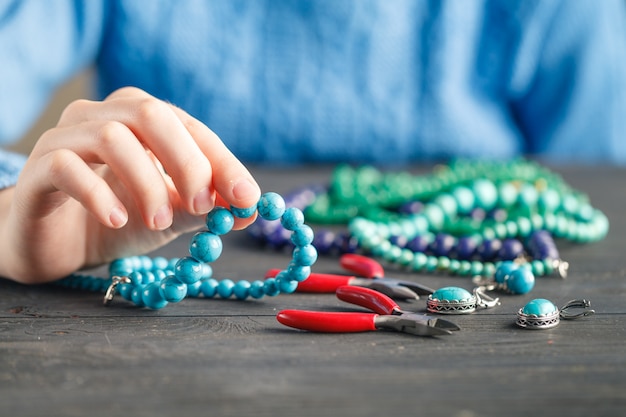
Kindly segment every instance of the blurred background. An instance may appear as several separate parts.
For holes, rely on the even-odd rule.
[[[92,75],[91,71],[85,71],[69,81],[58,90],[44,113],[40,117],[37,122],[24,136],[19,142],[7,146],[7,148],[27,155],[43,132],[55,126],[64,108],[72,101],[81,98],[89,98],[93,96],[91,83]]]

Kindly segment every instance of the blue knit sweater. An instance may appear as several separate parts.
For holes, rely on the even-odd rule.
[[[408,163],[459,156],[505,158],[517,155],[534,155],[554,160],[626,164],[626,6],[622,0],[435,0],[280,0],[170,1],[62,0],[49,1],[0,1],[0,143],[18,139],[36,118],[57,86],[79,71],[93,65],[100,99],[118,87],[135,85],[184,109],[211,127],[242,161],[277,163],[334,162]],[[21,162],[12,155],[0,152],[0,187],[14,182]]]

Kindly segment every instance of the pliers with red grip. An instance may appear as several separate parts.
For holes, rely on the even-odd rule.
[[[398,300],[418,300],[420,295],[429,295],[433,293],[433,289],[411,281],[386,278],[382,265],[372,258],[357,254],[345,254],[340,257],[340,264],[343,269],[353,272],[359,276],[333,274],[311,273],[305,281],[299,283],[297,292],[322,293],[333,293],[341,286],[346,285],[363,287],[372,289]],[[277,269],[271,269],[266,274],[265,278],[274,277],[281,271]]]
[[[449,321],[430,315],[403,311],[395,301],[380,292],[367,288],[355,286],[340,286],[336,291],[337,296],[340,300],[364,307],[375,312],[373,313],[359,312],[328,312],[297,310],[283,310],[278,313],[277,320],[284,325],[297,329],[318,332],[340,333],[349,332],[361,332],[379,330],[388,330],[422,336],[448,335],[455,331],[460,330],[459,326]]]

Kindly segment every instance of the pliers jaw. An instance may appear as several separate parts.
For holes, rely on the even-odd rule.
[[[414,282],[385,277],[384,269],[382,265],[372,258],[363,255],[355,254],[344,254],[340,259],[340,263],[343,268],[347,270],[355,273],[362,278],[354,278],[359,282],[351,284],[376,290],[394,299],[404,300],[419,299],[421,295],[430,295],[435,291],[430,288]],[[370,278],[368,280],[363,278]]]
[[[375,278],[371,279],[367,278],[352,278],[351,285],[359,286],[372,289],[381,293],[393,299],[400,300],[418,300],[421,296],[433,294],[434,290],[428,287],[408,281],[404,281],[386,278]]]
[[[409,288],[392,283],[387,279],[377,279],[357,278],[353,278],[350,284],[356,286],[367,288],[377,291],[393,299],[400,300],[416,300],[420,298],[418,294]]]
[[[380,315],[375,318],[375,326],[379,329],[389,330],[423,336],[451,335],[453,331],[461,330],[458,326],[451,322],[427,315],[413,314],[405,314],[399,315]]]

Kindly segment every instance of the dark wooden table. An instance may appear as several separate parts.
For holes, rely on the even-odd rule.
[[[561,244],[561,255],[571,263],[569,278],[544,277],[529,295],[504,296],[502,306],[471,315],[449,317],[463,328],[452,336],[430,338],[387,332],[348,334],[314,334],[283,327],[274,317],[283,308],[339,309],[350,307],[330,295],[286,295],[254,301],[190,299],[157,311],[136,308],[119,298],[109,307],[102,307],[102,294],[63,289],[53,285],[28,287],[0,280],[0,416],[81,416],[118,415],[141,416],[376,416],[409,415],[470,417],[547,415],[570,416],[625,416],[626,396],[626,221],[624,217],[626,170],[603,167],[557,168],[571,185],[588,193],[594,205],[607,213],[612,225],[607,239],[591,245]],[[214,266],[216,276],[255,279],[271,267],[284,267],[290,256],[258,247],[243,231],[226,236],[224,254]],[[556,328],[544,331],[521,330],[514,325],[516,311],[532,298],[548,298],[559,306],[573,298],[589,298],[597,314],[580,320],[563,322]],[[328,181],[330,167],[315,167],[297,170],[253,169],[264,190],[284,193],[304,184]],[[472,287],[467,278],[393,271],[394,275],[437,288],[448,285]],[[186,255],[189,239],[187,235],[155,254],[171,257]],[[339,272],[336,258],[324,257],[314,266],[316,271]],[[408,309],[425,309],[424,299],[411,304],[401,303]]]

